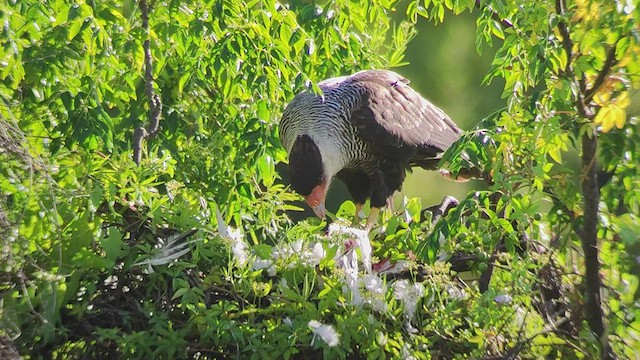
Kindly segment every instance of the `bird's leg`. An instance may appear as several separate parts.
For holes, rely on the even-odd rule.
[[[379,214],[381,210],[381,208],[375,207],[371,207],[370,213],[366,223],[365,228],[367,230],[371,230],[378,220]]]
[[[388,199],[388,189],[384,179],[384,173],[380,169],[376,169],[369,175],[371,182],[372,188],[370,202],[370,213],[366,223],[365,230],[371,230],[378,220],[381,208],[384,207]]]
[[[364,212],[364,203],[355,203],[356,209],[354,218],[353,223],[354,226],[360,223],[360,221],[366,217],[365,213]]]
[[[394,192],[387,198],[386,202],[386,206],[390,211],[390,213],[394,213],[394,200],[396,192]]]

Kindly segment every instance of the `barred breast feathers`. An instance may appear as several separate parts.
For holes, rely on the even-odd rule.
[[[297,94],[285,110],[280,126],[280,134],[281,140],[289,154],[297,137],[304,134],[311,137],[320,150],[327,173],[332,176],[349,165],[368,157],[365,144],[358,138],[356,129],[351,122],[350,118],[352,109],[358,98],[359,94],[349,94],[346,89],[339,86],[346,77],[325,80],[319,84],[324,93],[320,96],[309,92],[304,92]]]
[[[302,92],[296,95],[284,111],[280,126],[280,135],[282,143],[289,153],[296,138],[301,135],[306,134],[313,138],[317,143],[324,142],[329,142],[338,147],[344,146],[346,142],[351,142],[355,136],[355,129],[350,122],[350,110],[332,86],[323,85],[324,94],[318,95],[308,92]]]

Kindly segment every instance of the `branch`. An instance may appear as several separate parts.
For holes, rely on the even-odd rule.
[[[564,20],[560,20],[557,26],[560,33],[562,37],[562,45],[567,55],[568,60],[565,69],[565,73],[573,76],[573,70],[571,66],[571,62],[573,45],[566,22]],[[555,9],[557,14],[561,16],[565,16],[566,5],[564,0],[556,0],[555,5]]]
[[[588,103],[592,99],[595,94],[604,83],[612,68],[617,61],[615,55],[616,47],[614,44],[609,50],[604,64],[602,69],[599,73],[592,86],[585,94],[584,100]]]
[[[496,11],[488,4],[482,4],[482,0],[476,0],[475,3],[475,7],[480,10],[482,10],[487,9],[491,14],[493,20],[501,24],[504,29],[508,28],[512,28],[514,26],[512,22],[506,19],[502,19]]]
[[[571,227],[574,232],[582,239],[582,229],[578,226],[576,222],[577,220],[575,212],[557,196],[553,189],[550,186],[546,185],[543,188],[543,193],[547,194],[551,198],[552,204],[562,210],[564,214],[568,216],[571,223]]]
[[[160,129],[159,123],[162,113],[162,105],[161,98],[155,92],[153,85],[154,83],[152,57],[150,46],[149,14],[150,8],[146,0],[140,0],[139,6],[141,10],[142,26],[146,34],[146,39],[143,44],[144,54],[145,76],[145,93],[148,101],[149,109],[149,122],[146,128],[142,127],[135,128],[133,141],[134,161],[136,164],[140,164],[141,158],[143,140],[149,138],[155,137],[158,133]]]
[[[570,78],[575,79],[572,63],[573,53],[573,44],[567,24],[563,18],[565,16],[566,8],[565,0],[556,0],[555,7],[556,12],[561,18],[557,26],[562,38],[562,46],[567,55],[568,60],[564,72]],[[583,74],[577,81],[580,90],[577,95],[577,109],[580,116],[587,119],[592,119],[595,114],[586,106],[584,95],[586,91],[586,82]]]

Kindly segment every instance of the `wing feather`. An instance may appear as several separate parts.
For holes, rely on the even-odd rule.
[[[355,92],[357,96],[352,112],[351,121],[358,129],[358,134],[362,140],[379,151],[398,158],[405,158],[409,153],[412,157],[416,152],[426,154],[436,154],[444,151],[461,135],[461,131],[451,119],[440,109],[425,99],[408,85],[409,81],[394,72],[381,70],[370,70],[357,73],[341,82],[340,86],[347,87],[350,92]]]

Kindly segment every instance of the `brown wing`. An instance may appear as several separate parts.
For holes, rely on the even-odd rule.
[[[343,82],[343,86],[349,87],[360,95],[353,109],[351,120],[358,129],[358,134],[361,139],[378,151],[388,156],[400,159],[406,159],[415,156],[428,158],[444,151],[461,135],[461,131],[456,125],[445,113],[408,86],[409,81],[391,71],[375,70],[358,72]]]

